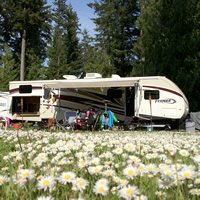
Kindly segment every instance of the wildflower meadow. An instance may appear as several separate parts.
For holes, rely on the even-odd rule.
[[[189,199],[196,200],[200,198],[200,139],[199,132],[192,133],[168,131],[154,131],[150,132],[140,131],[120,131],[98,132],[78,132],[74,133],[64,132],[25,131],[21,130],[6,131],[0,130],[0,194],[2,199],[57,200],[71,200],[75,199],[80,200],[108,200],[116,200],[120,199],[135,200],[156,200]]]

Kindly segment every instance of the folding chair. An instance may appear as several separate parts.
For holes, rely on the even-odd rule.
[[[66,129],[70,129],[70,127],[73,131],[76,124],[76,112],[74,111],[68,111],[64,113],[65,120],[64,125]]]

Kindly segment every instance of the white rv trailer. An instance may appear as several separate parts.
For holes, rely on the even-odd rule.
[[[188,101],[183,93],[176,84],[165,77],[158,76],[146,77],[121,77],[113,74],[111,78],[102,78],[101,74],[93,73],[88,73],[84,79],[79,79],[75,76],[71,75],[65,75],[63,80],[52,80],[30,81],[20,81],[10,82],[10,90],[11,102],[9,110],[10,110],[10,114],[17,114],[17,120],[40,121],[50,118],[56,118],[59,120],[64,118],[64,113],[68,110],[74,110],[78,108],[83,112],[92,107],[97,110],[100,109],[103,111],[106,109],[113,111],[118,119],[123,122],[126,116],[131,116],[135,119],[144,121],[151,120],[154,122],[167,122],[180,120],[185,118],[189,111]],[[21,112],[21,98],[23,98],[23,112]]]
[[[0,91],[0,115],[6,117],[11,118],[10,111],[9,112],[10,98],[11,100],[9,92],[6,92]]]

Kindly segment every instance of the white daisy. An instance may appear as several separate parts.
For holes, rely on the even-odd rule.
[[[75,178],[76,176],[77,175],[73,172],[64,172],[58,177],[58,181],[63,184],[71,183]]]
[[[43,177],[38,181],[37,186],[37,187],[39,190],[42,189],[45,191],[49,188],[50,189],[52,189],[56,183],[56,182],[53,176],[46,176],[48,177]]]
[[[133,179],[134,177],[138,175],[138,169],[136,167],[128,166],[130,167],[126,167],[123,171],[123,174],[129,179]]]
[[[77,188],[82,191],[86,189],[86,186],[88,186],[89,182],[88,180],[81,178],[77,178],[77,180],[76,178],[74,182],[73,180],[73,184],[76,185]]]
[[[129,185],[125,187],[120,189],[118,192],[119,197],[120,197],[124,198],[128,200],[134,198],[138,197],[136,196],[140,194],[138,188],[135,186],[131,186]]]
[[[190,194],[200,196],[200,189],[198,188],[194,188],[189,191]]]
[[[0,186],[7,182],[9,182],[10,179],[6,176],[4,175],[5,176],[0,175]]]
[[[184,157],[188,157],[189,156],[189,152],[186,150],[183,149],[179,151],[179,154]]]
[[[95,194],[99,194],[104,196],[108,193],[109,189],[109,188],[107,184],[101,184],[98,182],[96,182],[95,187],[94,185],[93,191]]]

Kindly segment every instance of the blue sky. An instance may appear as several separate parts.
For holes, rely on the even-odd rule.
[[[66,2],[67,4],[71,3],[72,6],[74,11],[76,11],[77,14],[79,19],[79,23],[81,24],[81,29],[83,32],[84,28],[86,28],[91,36],[94,36],[95,32],[94,30],[95,26],[95,25],[91,19],[89,18],[94,18],[94,10],[88,7],[87,5],[88,3],[92,3],[95,1],[93,0],[67,0]],[[54,0],[47,0],[48,4],[52,5],[52,2],[54,2]]]

